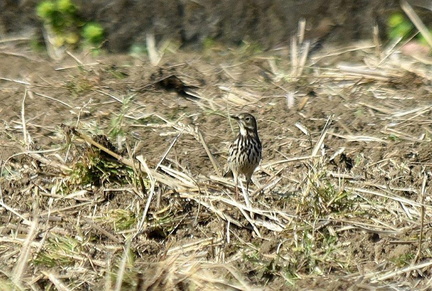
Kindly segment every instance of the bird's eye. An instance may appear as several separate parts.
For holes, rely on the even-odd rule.
[[[250,119],[250,117],[246,117],[246,120],[249,121]]]

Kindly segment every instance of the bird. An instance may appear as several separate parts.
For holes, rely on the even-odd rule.
[[[227,171],[224,175],[224,177],[233,177],[234,179],[236,196],[238,197],[238,180],[240,175],[243,174],[246,179],[246,193],[248,193],[252,175],[262,159],[262,145],[258,133],[257,123],[255,117],[248,113],[242,113],[230,117],[237,121],[239,126],[239,134],[230,146],[227,162]],[[248,204],[248,198],[246,195],[245,199]]]

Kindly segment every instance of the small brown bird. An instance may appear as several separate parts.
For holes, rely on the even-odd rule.
[[[237,121],[239,125],[239,133],[237,137],[230,147],[228,159],[228,171],[223,177],[233,177],[234,179],[236,195],[238,195],[238,178],[241,173],[246,177],[246,191],[248,194],[248,188],[254,171],[261,161],[262,155],[262,146],[258,134],[256,118],[248,113],[241,113],[238,116],[230,116]]]

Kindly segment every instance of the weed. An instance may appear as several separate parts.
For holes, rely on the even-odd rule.
[[[66,88],[72,95],[77,96],[90,91],[93,89],[94,85],[91,81],[84,77],[83,77],[72,80],[69,80],[65,85]]]
[[[69,46],[73,48],[77,48],[82,40],[84,45],[100,46],[104,38],[104,30],[100,24],[92,22],[86,23],[80,19],[78,7],[70,0],[44,0],[37,5],[36,10],[37,16],[41,19],[44,24],[46,29],[54,36],[54,46],[58,48],[64,46]]]
[[[403,38],[404,38],[412,31],[414,27],[412,23],[402,14],[402,13],[398,12],[397,13],[393,13],[388,19],[388,35],[390,39]]]
[[[415,256],[415,254],[411,253],[406,253],[404,254],[399,255],[401,256],[391,258],[390,260],[399,268],[405,267],[411,264]]]
[[[400,12],[395,13],[391,14],[387,21],[387,25],[388,27],[387,31],[389,39],[407,39],[410,33],[414,32],[414,26],[411,22],[405,15]],[[418,39],[422,44],[427,45],[427,42],[424,36],[420,33],[421,34],[416,35],[416,39]],[[430,28],[429,33],[432,31]]]
[[[124,184],[131,180],[133,176],[133,170],[119,163],[97,149],[93,148],[88,148],[79,158],[79,160],[73,165],[73,169],[69,174],[69,181],[71,185],[87,185],[100,186],[106,183],[113,183]]]
[[[328,215],[329,213],[349,211],[352,209],[353,201],[351,201],[349,193],[340,185],[335,185],[333,181],[328,176],[328,170],[318,165],[317,167],[311,166],[308,176],[308,182],[303,195],[302,201],[300,204],[300,209],[302,209],[308,213],[312,208],[314,217],[316,218]]]
[[[137,219],[134,213],[129,210],[121,209],[111,209],[103,218],[99,218],[98,220],[105,223],[112,224],[113,227],[115,231],[121,231],[131,229],[137,223]]]
[[[263,51],[262,46],[261,48],[260,44],[253,42],[243,41],[241,45],[239,50],[239,54],[243,57],[248,57],[262,53]]]
[[[98,45],[103,41],[104,37],[104,31],[101,25],[97,23],[88,23],[86,24],[85,24],[82,31],[82,35],[84,39],[88,44],[97,46]]]
[[[49,0],[45,0],[38,4],[36,10],[38,16],[42,19],[43,23],[51,29],[55,36],[55,46],[60,47],[66,44],[71,45],[77,45],[80,39],[78,29],[80,25],[77,14],[77,7],[73,4],[71,0],[57,0],[53,1]]]
[[[118,139],[120,137],[124,136],[124,132],[123,125],[124,117],[128,111],[132,100],[134,96],[134,95],[124,98],[122,105],[121,110],[119,114],[114,116],[111,120],[110,128],[109,133],[108,133],[110,137],[114,139]]]
[[[395,141],[399,141],[400,139],[397,135],[393,134],[390,134],[388,137],[388,139],[395,142]]]
[[[75,258],[80,252],[81,245],[79,241],[69,236],[52,234],[51,233],[50,237],[44,245],[44,247],[34,260],[35,265],[43,265],[49,267],[64,266],[73,265],[75,262]]]

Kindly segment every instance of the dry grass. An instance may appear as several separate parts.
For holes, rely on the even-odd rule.
[[[292,40],[289,60],[264,54],[231,56],[234,60],[217,68],[222,80],[213,82],[206,61],[193,65],[178,64],[184,71],[183,80],[194,80],[193,70],[201,71],[208,80],[198,101],[182,100],[158,112],[158,104],[149,111],[145,104],[137,100],[137,93],[123,95],[124,89],[107,90],[97,78],[108,70],[101,65],[79,61],[79,79],[70,78],[66,85],[47,79],[49,86],[33,84],[31,80],[22,80],[1,76],[1,80],[23,90],[19,120],[4,120],[1,135],[6,138],[5,146],[12,144],[19,149],[2,161],[0,182],[0,271],[0,290],[188,290],[335,289],[414,288],[426,290],[431,283],[431,208],[429,194],[430,156],[429,151],[431,114],[430,97],[431,75],[429,65],[398,54],[395,49],[377,54],[376,46],[368,44],[309,55],[309,44],[301,42],[301,38]],[[229,112],[241,110],[256,111],[260,125],[267,124],[261,132],[267,156],[255,174],[256,186],[250,194],[252,206],[234,198],[232,181],[220,176],[226,152],[220,150],[225,141],[232,136],[218,121],[228,120]],[[34,142],[48,137],[38,136],[26,106],[36,95],[68,109],[71,115],[62,117],[67,126],[43,128],[56,138],[45,147],[37,148]],[[51,85],[78,95],[104,96],[103,102],[90,100],[82,106],[69,100],[50,96]],[[267,67],[271,81],[245,80],[240,75],[252,67],[246,57]],[[116,112],[98,119],[94,105],[118,108]],[[168,142],[163,143],[151,142],[157,150],[139,147],[153,135]],[[220,118],[214,123],[193,123],[195,116]],[[170,54],[153,51],[152,62],[159,63]],[[110,76],[103,84],[129,84]],[[283,126],[285,118],[297,119],[296,125]],[[133,139],[136,130],[142,130],[146,135]],[[193,161],[207,165],[191,164],[188,158],[198,153]],[[424,92],[420,97],[411,91]],[[357,59],[347,62],[353,54]]]

